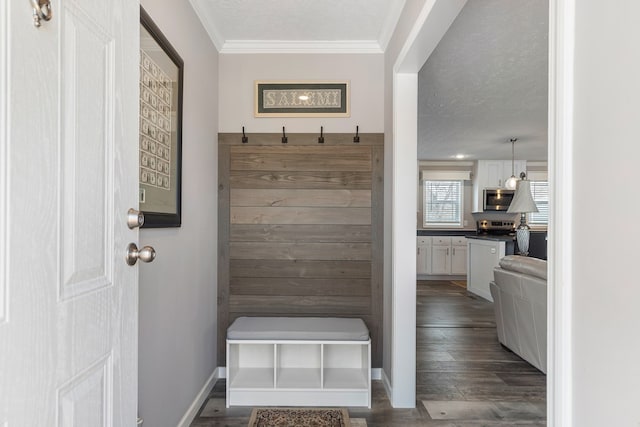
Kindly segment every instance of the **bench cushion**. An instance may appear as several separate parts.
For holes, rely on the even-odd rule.
[[[358,318],[336,318],[290,317],[238,317],[227,330],[227,339],[240,340],[306,340],[367,341],[369,337],[369,332],[364,322]]]

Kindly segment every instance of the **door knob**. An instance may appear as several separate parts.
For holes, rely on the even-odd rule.
[[[134,229],[140,227],[144,224],[144,215],[142,212],[132,208],[130,208],[127,213],[127,224],[130,229]]]
[[[127,264],[131,266],[135,265],[138,259],[143,262],[147,263],[151,262],[155,259],[156,253],[154,248],[150,246],[144,246],[140,251],[135,243],[130,243],[128,246],[126,260]]]

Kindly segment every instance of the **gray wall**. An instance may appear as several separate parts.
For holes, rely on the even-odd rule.
[[[216,368],[217,285],[216,281],[217,233],[218,54],[189,3],[185,1],[159,0],[142,0],[142,5],[181,56],[185,63],[184,86],[182,186],[182,227],[173,229],[143,229],[140,235],[140,243],[154,245],[158,255],[154,263],[140,266],[139,319],[139,415],[145,419],[145,426],[161,427],[177,425]]]

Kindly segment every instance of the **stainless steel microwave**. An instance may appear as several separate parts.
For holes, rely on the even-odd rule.
[[[488,188],[483,190],[483,211],[507,211],[515,193],[515,190],[499,189],[492,189]]]

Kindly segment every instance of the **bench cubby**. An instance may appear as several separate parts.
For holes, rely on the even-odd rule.
[[[352,406],[371,407],[371,343],[367,332],[365,341],[362,331],[352,340],[335,340],[327,339],[331,334],[331,329],[341,326],[339,322],[323,329],[323,334],[308,332],[308,336],[321,336],[323,339],[299,339],[281,328],[272,334],[273,339],[248,339],[252,334],[239,334],[229,333],[228,336],[241,335],[240,339],[227,338],[227,407],[232,406]],[[337,335],[344,337],[345,328],[338,331]],[[252,322],[244,323],[244,330],[251,326]],[[280,335],[291,339],[276,339]],[[362,320],[358,319],[339,319],[344,320]]]

